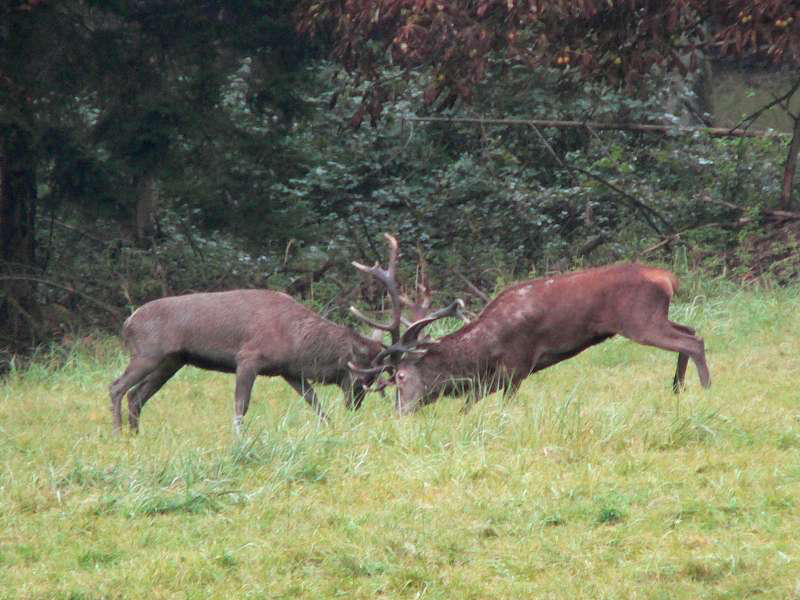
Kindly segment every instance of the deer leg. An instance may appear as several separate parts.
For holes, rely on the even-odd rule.
[[[178,359],[173,359],[162,362],[158,369],[150,374],[134,389],[128,393],[128,409],[129,427],[134,433],[138,433],[140,412],[145,404],[183,365]]]
[[[708,388],[711,384],[710,375],[705,356],[705,350],[703,338],[696,337],[697,342],[699,349],[696,355],[691,357],[695,363],[701,384],[704,388]]]
[[[691,337],[696,342],[699,347],[697,355],[691,357],[696,365],[701,382],[704,388],[710,386],[710,378],[705,357],[704,343],[702,339],[697,336],[694,328],[670,321],[669,324],[675,329]],[[684,388],[685,374],[690,356],[683,353],[679,353],[675,377],[673,383],[673,389],[676,394]]]
[[[677,394],[683,390],[685,386],[685,376],[689,360],[689,356],[683,353],[679,353],[677,363],[675,375],[673,381],[673,392]]]
[[[306,380],[302,378],[286,377],[285,375],[284,378],[295,391],[302,396],[311,407],[315,410],[321,421],[328,422],[329,418],[320,405],[312,385]]]
[[[119,434],[121,427],[121,401],[126,392],[141,382],[159,366],[162,357],[144,356],[134,356],[123,374],[112,383],[110,387],[111,406],[114,424],[113,431],[115,434]]]
[[[696,331],[695,329],[672,321],[668,321],[671,326],[677,329],[682,332],[692,336],[696,336]]]
[[[679,353],[677,363],[675,375],[673,381],[673,390],[676,394],[683,390],[685,386],[685,375],[688,364],[689,356],[683,353]],[[693,328],[669,321],[670,325],[682,332],[695,337],[695,331]]]
[[[235,396],[235,412],[233,424],[234,430],[237,436],[241,434],[241,427],[244,416],[248,410],[253,386],[259,369],[255,363],[249,362],[241,362],[237,364],[236,373]]]
[[[691,358],[696,365],[701,384],[706,389],[710,384],[710,376],[705,357],[704,343],[702,339],[688,332],[689,328],[683,326],[677,327],[672,323],[666,320],[660,324],[623,331],[624,336],[640,343],[679,353],[677,378],[681,382],[682,369],[685,375],[685,366],[681,366]],[[683,359],[681,355],[686,355]]]

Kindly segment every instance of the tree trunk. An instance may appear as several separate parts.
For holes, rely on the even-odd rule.
[[[794,119],[793,135],[792,139],[784,167],[783,187],[779,209],[789,211],[793,210],[793,201],[792,196],[798,153],[800,150],[800,115]]]
[[[36,181],[30,135],[18,128],[13,126],[0,129],[0,271],[5,274],[21,274],[33,272],[35,266],[35,235]],[[35,340],[39,325],[33,283],[21,280],[6,280],[0,284],[0,335],[4,346],[9,339],[21,345]]]
[[[156,224],[155,216],[158,205],[159,195],[158,181],[154,175],[144,175],[138,180],[137,191],[136,222],[136,238],[137,244],[141,247],[149,247],[155,234]]]

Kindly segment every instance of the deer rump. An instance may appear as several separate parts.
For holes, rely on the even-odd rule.
[[[468,391],[473,399],[501,388],[512,394],[528,375],[574,356],[586,349],[618,334],[637,342],[679,353],[672,387],[676,393],[683,388],[688,359],[692,359],[697,367],[701,384],[706,388],[710,382],[703,341],[692,328],[670,321],[668,317],[669,304],[678,286],[677,278],[666,270],[630,263],[598,268],[518,283],[507,289],[490,302],[475,321],[436,341],[398,346],[385,369],[393,373],[392,380],[397,386],[397,412],[409,413],[443,395],[458,395]]]
[[[326,320],[285,294],[267,290],[236,290],[227,292],[201,293],[163,298],[147,303],[135,311],[124,323],[123,338],[132,358],[124,373],[111,384],[110,392],[115,432],[121,428],[121,399],[128,391],[129,427],[137,432],[141,408],[180,368],[187,364],[206,369],[236,374],[234,426],[238,431],[249,404],[253,383],[258,375],[281,376],[311,405],[322,419],[328,419],[320,406],[310,382],[338,384],[344,391],[347,405],[359,408],[365,392],[361,383],[354,381],[347,366],[348,361],[367,362],[384,348],[381,343],[360,336],[348,328]]]

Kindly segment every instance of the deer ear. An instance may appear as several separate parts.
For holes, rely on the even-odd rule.
[[[370,361],[369,352],[367,348],[358,344],[354,344],[351,351],[351,362],[357,364],[369,364]]]

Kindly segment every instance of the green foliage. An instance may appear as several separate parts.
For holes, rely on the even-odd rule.
[[[115,223],[135,199],[121,174],[112,173],[110,154],[87,149],[83,139],[66,129],[51,129],[41,141],[49,156],[49,181],[42,189],[38,249],[47,277],[62,287],[40,286],[36,293],[43,310],[43,331],[69,336],[88,325],[117,328],[126,313],[149,299],[168,294],[246,286],[285,289],[329,262],[333,266],[301,293],[321,311],[344,307],[334,318],[346,320],[347,290],[359,280],[350,260],[368,263],[384,258],[383,231],[398,233],[403,253],[400,278],[410,290],[418,254],[426,257],[436,302],[466,293],[460,272],[490,295],[515,280],[557,270],[634,258],[667,264],[680,274],[688,273],[690,286],[723,287],[717,276],[748,277],[762,256],[790,257],[791,243],[771,253],[751,241],[761,233],[756,215],[780,192],[774,170],[786,148],[773,140],[669,136],[661,138],[622,132],[586,132],[511,126],[408,122],[412,101],[398,101],[379,128],[350,130],[342,122],[361,98],[330,87],[336,68],[321,62],[307,69],[293,82],[304,109],[289,123],[276,110],[258,110],[251,103],[252,82],[261,80],[259,63],[244,59],[229,71],[220,91],[218,108],[205,122],[183,115],[182,132],[162,170],[157,234],[150,249],[137,248]],[[480,110],[507,117],[518,106],[537,106],[547,115],[564,119],[667,120],[663,107],[673,88],[656,80],[633,98],[599,85],[575,86],[544,70],[533,85],[519,73],[508,82],[505,94],[494,93],[491,77],[475,101]],[[794,271],[790,259],[763,273],[777,282],[787,281]],[[393,84],[418,95],[426,82],[422,78]],[[743,231],[728,225],[742,216],[753,216],[753,226]],[[120,310],[117,317],[86,300],[88,295]],[[80,201],[88,193],[94,203],[81,208],[67,198]],[[706,270],[705,278],[691,274],[698,265]],[[372,292],[365,299],[377,303],[381,294]],[[680,233],[669,243],[660,243],[675,232]],[[336,109],[328,109],[337,92]],[[658,251],[639,254],[655,245]]]
[[[43,308],[41,333],[71,331],[88,326],[118,327],[125,310],[164,294],[245,286],[287,288],[325,309],[352,301],[346,296],[359,280],[349,261],[373,262],[383,256],[382,231],[398,233],[404,253],[401,280],[411,289],[417,255],[426,256],[437,299],[465,293],[461,273],[489,295],[514,280],[548,272],[633,258],[670,264],[682,272],[703,264],[709,273],[751,277],[754,264],[777,263],[756,273],[781,284],[796,274],[790,237],[772,240],[784,250],[761,244],[760,209],[771,207],[780,190],[775,168],[786,152],[781,142],[753,139],[723,140],[687,136],[646,137],[638,133],[404,121],[419,108],[433,76],[430,72],[387,71],[385,93],[396,100],[385,111],[380,128],[352,130],[345,124],[371,92],[368,84],[348,77],[327,61],[311,61],[319,47],[295,36],[287,3],[277,0],[244,5],[229,3],[211,17],[202,6],[166,9],[154,3],[97,5],[74,23],[53,12],[37,12],[25,27],[58,25],[62,54],[37,46],[36,60],[51,58],[55,63],[88,52],[91,60],[63,86],[37,87],[24,70],[12,69],[35,93],[48,95],[30,117],[38,192],[37,261],[29,273],[57,285],[35,285],[36,300]],[[635,90],[620,91],[605,84],[583,82],[559,69],[530,69],[499,60],[487,65],[482,83],[474,88],[473,109],[480,116],[683,123],[688,115],[675,108],[695,99],[691,80],[681,83],[654,75]],[[134,210],[147,180],[157,182],[156,231],[149,247],[131,242]],[[305,285],[314,271],[331,263],[320,279]],[[751,219],[748,229],[731,227],[741,216]],[[364,299],[375,304],[381,295],[373,290]],[[79,24],[83,38],[69,38]],[[23,52],[27,41],[14,38]]]
[[[734,140],[682,135],[658,137],[622,132],[604,132],[599,136],[577,130],[543,129],[540,135],[528,126],[404,122],[425,81],[422,77],[406,82],[401,90],[413,100],[399,100],[387,109],[380,128],[341,133],[341,123],[362,98],[345,88],[337,92],[335,113],[317,111],[286,140],[303,158],[303,174],[284,184],[287,192],[305,204],[309,216],[326,232],[327,252],[364,261],[376,260],[381,252],[380,233],[387,230],[399,234],[404,248],[415,248],[432,262],[439,287],[456,284],[450,273],[457,268],[491,291],[499,281],[557,268],[631,258],[668,235],[680,232],[677,242],[646,258],[672,262],[674,250],[695,264],[725,269],[712,262],[738,246],[737,232],[726,228],[737,215],[735,208],[770,207],[765,199],[778,197],[780,183],[774,168],[786,150],[779,141],[742,138]],[[692,96],[691,86],[677,88],[672,82],[654,78],[633,97],[599,84],[572,86],[554,72],[538,71],[533,80],[503,74],[503,94],[498,94],[491,75],[475,100],[477,112],[486,116],[520,116],[519,107],[534,105],[550,118],[676,122],[685,115],[665,112],[665,105],[681,94]],[[322,68],[308,96],[317,107],[327,106],[333,94],[326,84],[330,69]]]
[[[290,227],[298,209],[283,202],[273,183],[291,175],[292,158],[280,141],[293,120],[303,115],[304,103],[298,93],[303,61],[317,52],[318,45],[297,37],[291,18],[292,3],[280,0],[251,3],[224,2],[214,7],[184,4],[167,7],[158,2],[100,3],[89,8],[81,2],[66,2],[61,12],[45,2],[9,11],[10,23],[0,28],[0,35],[10,50],[0,59],[5,76],[0,84],[0,124],[12,123],[26,128],[35,140],[34,163],[26,165],[48,207],[71,204],[85,224],[98,216],[133,221],[141,178],[155,175],[168,204],[210,213],[207,219],[197,218],[196,222],[209,228],[232,227],[231,213],[240,211],[238,236],[253,240],[284,232],[284,242],[297,232]]]

